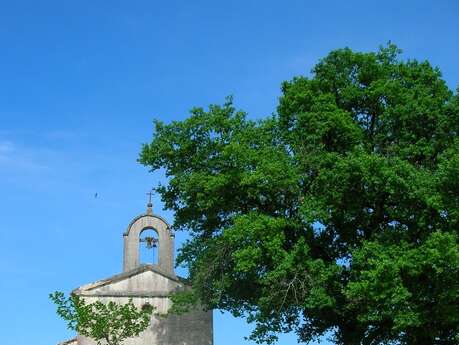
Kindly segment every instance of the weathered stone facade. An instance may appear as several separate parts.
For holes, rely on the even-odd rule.
[[[152,214],[150,203],[146,213],[135,218],[129,225],[124,235],[124,255],[123,266],[124,272],[115,276],[79,287],[72,292],[78,295],[83,296],[88,304],[97,300],[105,302],[112,301],[125,304],[131,297],[134,304],[140,308],[147,302],[155,308],[155,312],[147,329],[137,337],[126,340],[124,345],[213,345],[213,319],[211,311],[203,311],[198,309],[182,315],[172,315],[164,316],[172,304],[169,298],[170,293],[178,290],[191,288],[185,279],[178,277],[174,271],[174,235],[169,225],[160,217]],[[139,258],[139,242],[142,231],[152,229],[158,233],[158,264],[141,264]],[[76,340],[69,340],[67,345],[95,345],[94,341],[78,334]]]

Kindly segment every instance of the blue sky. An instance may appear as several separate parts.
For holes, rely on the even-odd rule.
[[[454,90],[459,82],[459,3],[455,1],[249,1],[47,1],[0,0],[0,204],[0,292],[3,301],[0,310],[0,345],[32,344],[37,345],[53,344],[72,335],[57,317],[47,295],[56,289],[68,291],[83,284],[120,272],[122,259],[122,232],[133,217],[145,210],[146,191],[163,179],[159,173],[150,173],[136,162],[141,145],[151,139],[153,118],[167,121],[184,119],[191,107],[223,102],[225,96],[234,95],[236,106],[248,112],[251,118],[263,117],[275,111],[280,82],[300,74],[308,74],[315,63],[332,49],[348,46],[356,50],[370,51],[391,40],[404,50],[404,57],[430,61],[441,69],[449,86]],[[215,312],[215,345],[243,344],[250,329],[243,321]],[[161,202],[154,196],[155,211],[171,221],[174,215],[161,209]],[[295,336],[283,336],[282,345],[296,344]],[[186,234],[178,233],[178,246]]]

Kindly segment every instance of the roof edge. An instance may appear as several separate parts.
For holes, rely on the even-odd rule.
[[[77,338],[75,337],[70,339],[69,339],[62,342],[58,343],[58,345],[68,345],[72,343],[77,341]]]
[[[176,275],[172,275],[161,270],[157,265],[148,264],[144,264],[129,271],[120,273],[107,278],[83,285],[71,291],[71,293],[78,295],[85,291],[90,291],[94,289],[108,285],[125,279],[129,278],[147,271],[151,271],[156,273],[173,281],[181,283],[185,285],[191,285],[188,279]]]

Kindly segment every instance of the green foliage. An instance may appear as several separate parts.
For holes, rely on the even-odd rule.
[[[57,314],[67,322],[68,328],[93,339],[100,345],[118,345],[122,344],[124,340],[138,335],[148,327],[153,310],[152,306],[146,305],[140,310],[133,304],[132,300],[125,304],[118,304],[112,301],[105,303],[98,301],[91,303],[86,303],[83,298],[76,295],[72,295],[66,299],[64,293],[56,291],[48,297],[57,305]]]
[[[331,333],[337,344],[455,344],[459,338],[458,307],[459,303],[458,244],[459,214],[459,97],[447,88],[439,70],[424,62],[399,60],[399,49],[390,44],[376,52],[360,53],[346,48],[333,51],[316,65],[310,77],[297,77],[283,83],[276,115],[257,121],[248,120],[245,113],[235,110],[231,98],[221,105],[193,109],[189,118],[167,124],[156,122],[153,140],[142,148],[139,162],[154,169],[164,169],[169,182],[157,188],[167,208],[175,212],[175,228],[190,231],[191,238],[181,249],[178,262],[188,266],[194,292],[176,297],[176,309],[198,303],[205,307],[225,310],[254,322],[256,327],[250,337],[257,342],[274,342],[278,332],[296,332],[300,341],[309,342]]]
[[[459,287],[459,249],[457,243],[457,235],[449,233],[433,232],[424,243],[418,246],[404,242],[397,245],[385,246],[377,242],[367,242],[360,248],[354,252],[352,276],[345,292],[349,302],[350,310],[358,309],[359,321],[366,323],[384,323],[387,319],[392,322],[391,333],[403,332],[408,329],[419,329],[415,334],[407,333],[401,337],[405,343],[420,344],[425,338],[449,339],[452,344],[457,334],[457,325],[459,321],[459,310],[457,302]]]

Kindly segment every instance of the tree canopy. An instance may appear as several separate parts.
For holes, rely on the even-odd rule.
[[[230,97],[223,105],[211,105],[208,109],[194,108],[187,119],[166,124],[156,120],[152,142],[143,146],[139,161],[153,170],[164,169],[169,181],[157,188],[166,207],[175,213],[175,229],[189,231],[191,239],[181,248],[178,263],[188,266],[194,294],[177,298],[178,304],[197,303],[245,317],[256,326],[250,338],[259,342],[274,342],[279,332],[296,332],[300,341],[308,343],[325,335],[331,336],[337,344],[457,344],[459,340],[459,96],[448,88],[439,71],[426,61],[403,60],[396,46],[389,44],[375,52],[355,52],[348,48],[332,51],[316,65],[309,76],[299,76],[283,83],[276,114],[260,120],[252,120],[235,108]]]

